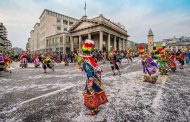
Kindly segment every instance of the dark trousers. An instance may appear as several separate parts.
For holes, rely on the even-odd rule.
[[[46,70],[47,68],[47,67],[51,69],[52,69],[53,66],[50,65],[50,62],[45,63],[43,65],[43,69]]]

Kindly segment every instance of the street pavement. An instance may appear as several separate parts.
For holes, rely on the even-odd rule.
[[[190,121],[190,65],[185,65],[185,69],[181,70],[178,68],[176,72],[169,72],[169,75],[163,76],[159,76],[157,83],[154,84],[143,82],[143,76],[142,67],[139,59],[135,59],[134,62],[129,64],[124,60],[121,65],[122,76],[113,76],[108,62],[105,64],[99,64],[104,71],[102,81],[104,84],[105,89],[109,102],[101,106],[98,115],[92,116],[87,115],[88,109],[83,104],[83,98],[82,94],[85,83],[86,77],[85,73],[78,69],[76,65],[72,64],[66,67],[60,63],[55,66],[55,71],[48,70],[48,73],[44,74],[42,68],[33,68],[33,64],[29,64],[29,68],[25,69],[20,69],[18,63],[13,63],[12,68],[12,74],[6,73],[0,73],[0,122],[74,122],[116,122],[120,121],[141,122],[162,122],[166,121],[175,122],[177,121],[186,122]]]

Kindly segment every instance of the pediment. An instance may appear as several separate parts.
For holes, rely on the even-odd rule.
[[[82,22],[77,25],[77,26],[72,29],[72,31],[75,31],[87,28],[97,25],[95,23],[87,21],[82,21]]]

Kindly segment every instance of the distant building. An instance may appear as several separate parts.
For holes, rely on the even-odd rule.
[[[12,50],[13,54],[16,55],[22,54],[23,50],[23,49],[17,47],[13,47]]]
[[[150,28],[148,35],[148,50],[149,52],[153,52],[154,42],[154,36],[152,30]]]
[[[3,52],[4,50],[4,40],[1,36],[0,38],[0,52]]]
[[[33,29],[30,33],[30,38],[28,40],[28,44],[30,47],[30,52],[40,52],[38,53],[46,52],[46,38],[53,35],[59,34],[64,32],[68,32],[68,31],[71,27],[74,24],[78,21],[77,19],[64,15],[58,13],[45,9],[41,15],[39,19],[40,19],[40,23],[36,23],[33,28]]]
[[[0,23],[0,49],[1,51],[8,50],[6,51],[11,50],[12,44],[11,43],[7,38],[7,30],[5,26],[4,27],[3,23]]]
[[[164,44],[165,42],[166,48],[168,48],[172,50],[176,50],[185,48],[190,49],[190,37],[187,37],[183,36],[179,38],[174,37],[174,38],[167,39],[163,39]]]

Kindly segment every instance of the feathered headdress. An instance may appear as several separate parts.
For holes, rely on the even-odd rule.
[[[139,45],[138,48],[140,53],[144,53],[144,45]]]
[[[164,53],[164,52],[163,48],[159,48],[157,49],[160,53]]]
[[[90,40],[87,39],[84,44],[83,43],[82,50],[83,54],[88,55],[90,55],[94,46],[94,41]]]

